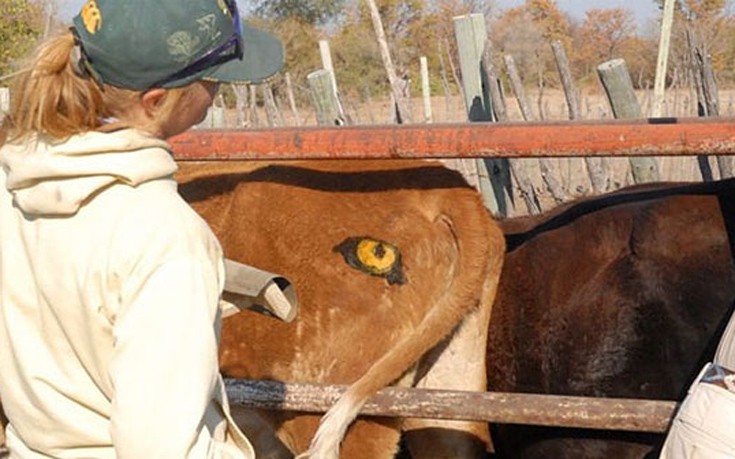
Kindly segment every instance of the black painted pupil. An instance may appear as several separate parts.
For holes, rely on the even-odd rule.
[[[386,252],[384,247],[383,244],[377,244],[374,250],[374,255],[378,258],[383,258]]]

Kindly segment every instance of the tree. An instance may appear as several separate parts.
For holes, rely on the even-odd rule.
[[[622,8],[612,8],[610,9],[594,9],[587,11],[584,21],[574,32],[574,65],[580,77],[585,78],[591,78],[599,64],[614,58],[624,58],[632,74],[640,71],[641,42],[636,35],[636,26],[633,14],[630,10]],[[647,58],[652,58],[655,62],[655,55],[642,54]]]
[[[728,2],[724,0],[680,0],[674,3],[675,12],[671,42],[669,74],[676,72],[680,75],[687,75],[691,66],[691,55],[690,46],[695,46],[709,56],[714,70],[718,73],[728,71],[732,67],[729,53],[730,43],[732,41],[733,19],[727,12]],[[653,0],[658,4],[659,8],[663,9],[664,0]]]
[[[493,42],[501,53],[513,55],[519,71],[524,78],[534,78],[539,85],[543,87],[549,82],[558,82],[558,76],[551,47],[551,42],[558,39],[567,50],[571,41],[569,20],[558,8],[554,0],[526,0],[524,5],[509,9],[492,24],[491,31]]]
[[[612,9],[595,9],[587,11],[585,20],[579,30],[579,44],[582,48],[578,48],[580,54],[588,53],[596,64],[619,56],[622,45],[628,40],[635,36],[636,27],[633,15],[630,10],[622,8],[614,8]]]
[[[392,60],[400,75],[411,79],[412,91],[418,91],[419,78],[413,76],[419,75],[419,60],[421,56],[428,56],[432,74],[438,75],[440,64],[438,43],[453,41],[452,16],[467,13],[467,7],[454,0],[445,0],[433,3],[428,7],[420,0],[378,0],[377,4],[391,52]],[[351,91],[361,96],[387,95],[388,83],[369,12],[363,1],[356,7],[347,12],[344,26],[333,38],[333,50],[335,58],[335,69],[341,88],[344,92]],[[441,81],[433,78],[432,83],[438,86]]]
[[[17,60],[25,55],[32,49],[43,32],[44,24],[44,12],[43,3],[32,0],[0,0],[0,9],[3,13],[0,17],[0,75],[6,75],[17,69]]]
[[[284,71],[289,72],[292,81],[297,87],[306,85],[308,74],[322,67],[318,43],[323,34],[315,25],[304,22],[296,17],[282,19],[272,25],[256,24],[265,29],[271,29],[279,38],[284,46],[285,56]],[[306,91],[297,91],[300,99],[306,99]]]

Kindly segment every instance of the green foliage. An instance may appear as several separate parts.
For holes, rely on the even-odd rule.
[[[381,58],[374,32],[370,23],[363,20],[354,20],[354,22],[348,22],[330,42],[337,81],[343,93],[353,98],[365,99],[375,97],[382,97],[387,95],[389,87],[386,73],[383,67]]]
[[[11,73],[17,60],[25,56],[36,44],[43,31],[43,6],[41,2],[30,0],[0,0],[0,10],[2,14],[0,18],[0,75],[5,75]]]
[[[432,1],[430,7],[421,0],[378,0],[377,3],[393,63],[399,76],[409,78],[411,94],[420,95],[420,57],[427,56],[432,93],[440,93],[442,85],[440,51],[447,67],[447,45],[453,50],[453,17],[468,13],[468,6],[459,0]],[[386,73],[378,47],[376,35],[368,9],[364,2],[359,2],[357,6],[348,13],[344,25],[331,39],[331,45],[335,70],[341,91],[353,97],[386,97],[390,90]],[[445,67],[445,73],[449,74],[449,69]]]
[[[289,72],[292,83],[295,87],[294,91],[301,102],[308,100],[307,85],[307,78],[308,74],[322,67],[318,44],[321,33],[317,27],[294,18],[289,18],[280,21],[268,27],[263,24],[256,24],[263,28],[269,29],[279,37],[283,44],[285,52],[284,72]],[[274,88],[278,91],[283,88]]]

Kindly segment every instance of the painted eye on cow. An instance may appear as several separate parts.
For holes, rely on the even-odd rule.
[[[374,276],[384,277],[391,284],[402,284],[406,282],[402,270],[401,257],[400,252],[397,247],[389,243],[368,237],[351,237],[346,239],[341,243],[333,248],[334,251],[341,253],[345,261],[350,267]]]

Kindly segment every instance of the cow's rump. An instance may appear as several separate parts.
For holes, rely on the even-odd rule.
[[[486,211],[478,194],[459,174],[430,161],[358,161],[352,160],[275,163],[232,163],[185,166],[178,178],[182,194],[213,227],[228,257],[288,277],[296,287],[300,302],[299,316],[289,325],[248,311],[224,320],[220,362],[223,373],[233,377],[312,383],[351,384],[349,392],[328,414],[311,449],[312,457],[329,458],[342,433],[331,428],[349,422],[367,395],[390,383],[452,389],[485,390],[484,351],[489,314],[500,271],[504,243],[501,232]],[[410,432],[408,440],[415,457],[483,457],[488,436],[487,427],[480,423],[419,420],[373,419],[356,421],[344,440],[342,458],[391,458],[395,453],[401,428]],[[295,453],[306,451],[319,423],[319,417],[278,412],[260,412],[260,419],[277,430],[279,438]],[[251,416],[247,423],[259,422]]]
[[[712,354],[735,300],[735,276],[732,247],[735,198],[735,180],[697,184],[658,184],[633,187],[603,196],[573,202],[541,216],[519,218],[501,222],[509,245],[491,324],[488,343],[488,377],[490,390],[588,396],[680,400],[703,364]],[[641,458],[664,438],[659,435],[504,426],[493,437],[501,457],[544,458]]]

